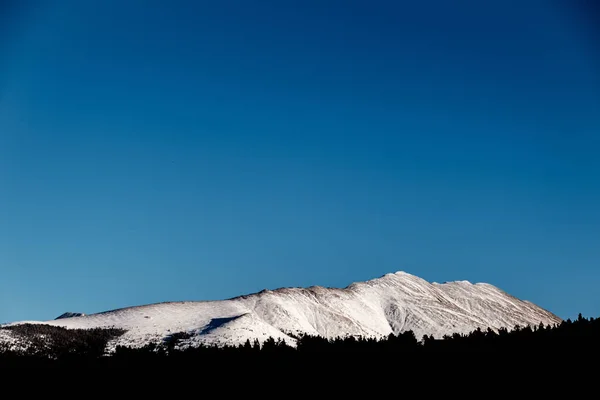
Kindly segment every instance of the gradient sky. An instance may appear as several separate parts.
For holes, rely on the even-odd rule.
[[[564,317],[600,316],[600,60],[598,6],[587,0],[417,1],[282,0],[264,1],[155,1],[151,0],[5,1],[0,2],[0,321],[51,319],[66,311],[90,313],[160,301],[222,299],[267,288],[319,285],[339,287],[401,269],[431,281],[465,280],[490,283]]]

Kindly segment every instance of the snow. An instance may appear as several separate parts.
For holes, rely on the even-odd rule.
[[[13,345],[16,340],[13,336],[11,332],[7,330],[1,330],[0,328],[0,343],[7,343],[10,345],[8,346]]]
[[[327,337],[360,336],[381,337],[411,329],[419,340],[425,334],[440,338],[445,334],[466,333],[478,328],[482,329],[520,326],[559,323],[561,319],[549,312],[529,302],[520,300],[489,284],[461,281],[442,283],[430,283],[416,276],[401,271],[368,281],[354,283],[343,289],[314,286],[307,288],[281,288],[219,301],[169,302],[124,308],[106,312],[41,322],[35,322],[70,328],[116,327],[128,331],[111,345],[141,346],[151,341],[160,341],[176,332],[188,332],[194,334],[182,345],[209,344],[242,344],[247,340],[283,339],[291,345],[295,344],[294,336],[304,333]]]

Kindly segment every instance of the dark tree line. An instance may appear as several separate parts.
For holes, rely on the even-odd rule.
[[[82,329],[72,329],[40,324],[21,324],[0,328],[10,332],[21,344],[16,348],[8,342],[0,342],[0,366],[39,365],[51,365],[70,362],[94,362],[106,354],[106,348],[109,341],[118,337],[126,332],[122,329],[104,328]]]
[[[302,361],[334,360],[341,355],[376,357],[401,357],[410,353],[415,354],[457,352],[503,352],[518,353],[545,352],[572,354],[587,352],[592,353],[600,349],[600,319],[585,318],[580,315],[576,320],[567,320],[557,325],[517,326],[510,330],[477,329],[468,334],[454,334],[438,339],[425,335],[419,340],[409,331],[379,339],[363,337],[353,337],[329,339],[307,335],[295,337],[296,347],[291,346],[283,340],[268,339],[261,344],[258,340],[248,341],[238,346],[219,346],[213,345],[185,346],[185,341],[192,336],[184,332],[173,334],[160,343],[150,343],[141,348],[119,347],[107,355],[106,348],[109,341],[122,335],[125,331],[117,329],[100,329],[72,330],[44,325],[20,325],[1,328],[9,330],[27,344],[26,348],[15,349],[6,344],[0,344],[0,366],[59,365],[87,364],[102,366],[133,367],[137,366],[164,365],[187,367],[222,361],[272,360],[279,361],[291,360],[295,362]]]

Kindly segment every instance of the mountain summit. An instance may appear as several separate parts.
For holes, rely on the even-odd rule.
[[[169,302],[124,308],[95,314],[79,315],[40,323],[71,328],[113,327],[128,330],[115,344],[137,346],[153,341],[159,341],[175,333],[186,332],[192,334],[186,343],[240,344],[249,339],[263,341],[269,337],[285,339],[287,343],[294,344],[294,336],[301,334],[319,335],[330,338],[350,335],[379,337],[410,330],[420,339],[425,334],[439,338],[446,334],[470,332],[478,328],[485,329],[512,328],[516,326],[558,324],[562,319],[530,302],[520,300],[489,284],[460,281],[441,283],[431,283],[405,272],[395,272],[368,281],[353,283],[345,288],[328,288],[317,286],[306,288],[283,288],[217,301]]]

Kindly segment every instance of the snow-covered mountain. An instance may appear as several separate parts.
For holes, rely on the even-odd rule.
[[[288,344],[295,344],[294,336],[302,333],[331,337],[352,335],[377,337],[412,330],[419,339],[425,334],[440,338],[445,334],[466,333],[478,328],[482,329],[544,324],[551,325],[561,322],[560,318],[530,302],[518,299],[489,284],[460,281],[444,283],[431,283],[402,271],[364,282],[354,283],[343,289],[315,286],[307,288],[281,288],[219,301],[169,302],[124,308],[95,314],[73,316],[39,323],[72,328],[115,327],[127,330],[113,345],[139,346],[152,341],[160,341],[174,333],[185,332],[193,334],[186,344],[202,343],[237,344],[256,339],[262,341],[269,337],[285,339]],[[0,332],[0,340],[10,340],[8,331]]]

